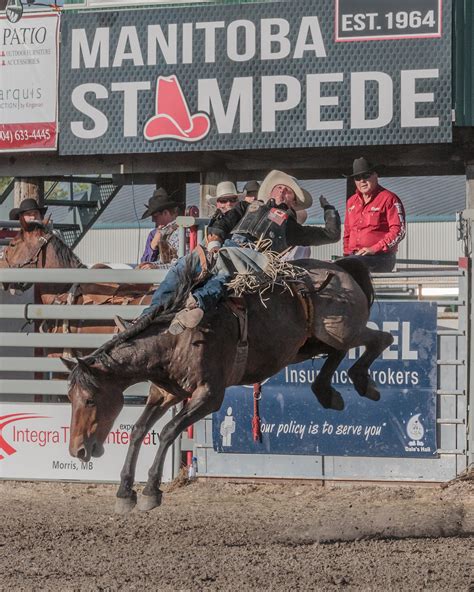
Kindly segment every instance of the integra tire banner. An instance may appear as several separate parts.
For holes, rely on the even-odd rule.
[[[68,450],[71,410],[70,404],[0,403],[0,479],[19,479],[115,482],[120,481],[120,472],[124,463],[132,428],[135,422],[143,410],[143,406],[127,406],[122,410],[106,440],[104,456],[84,462],[70,456]],[[152,464],[159,445],[158,435],[165,423],[171,419],[171,413],[167,413],[146,436],[142,445],[137,466],[136,481],[147,481],[149,468]],[[163,475],[163,481],[172,481],[172,468],[173,446],[166,456]]]
[[[213,414],[213,447],[216,452],[226,453],[291,454],[350,456],[437,458],[436,388],[437,380],[437,311],[435,303],[374,303],[369,326],[393,333],[394,343],[371,365],[370,372],[381,393],[380,401],[375,402],[359,396],[351,384],[347,371],[361,353],[359,348],[350,351],[334,374],[332,385],[342,394],[346,408],[342,411],[324,410],[312,392],[310,387],[325,360],[319,359],[289,366],[263,384],[260,408],[262,442],[254,442],[252,434],[253,398],[252,387],[237,386],[227,389],[220,411]]]
[[[296,2],[270,2],[121,11],[65,13],[62,19],[61,68],[60,155],[231,150],[451,142],[451,0],[300,0]]]
[[[0,16],[0,152],[7,152],[55,150],[57,146],[57,107],[59,56],[59,25],[60,19],[58,14],[25,14],[17,23],[10,23],[5,16]]]

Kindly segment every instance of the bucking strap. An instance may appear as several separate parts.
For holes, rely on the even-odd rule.
[[[248,321],[247,308],[243,298],[230,298],[224,302],[238,320],[239,334],[239,339],[237,345],[236,352],[232,372],[232,384],[238,384],[240,381],[245,371],[248,358]]]

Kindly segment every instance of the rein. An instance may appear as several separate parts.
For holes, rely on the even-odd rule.
[[[33,252],[27,260],[21,263],[11,265],[8,259],[8,249],[5,250],[4,259],[8,267],[12,269],[20,269],[22,268],[37,265],[39,257],[44,247],[49,243],[53,236],[52,232],[47,234],[39,237],[37,246]]]

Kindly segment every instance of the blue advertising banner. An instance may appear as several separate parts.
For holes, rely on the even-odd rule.
[[[252,434],[253,400],[252,386],[238,386],[227,389],[222,407],[213,417],[213,444],[215,451],[229,453],[294,454],[345,456],[436,457],[437,444],[436,421],[437,347],[437,313],[435,303],[380,303],[374,305],[369,326],[391,332],[395,341],[372,366],[370,371],[381,392],[381,401],[374,402],[359,396],[351,384],[347,371],[361,354],[361,348],[351,350],[334,374],[333,385],[342,395],[345,401],[345,408],[342,412],[322,409],[310,387],[325,360],[319,358],[288,367],[263,383],[260,407],[262,442],[254,442]]]

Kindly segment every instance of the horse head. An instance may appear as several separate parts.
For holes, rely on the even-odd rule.
[[[23,269],[46,268],[76,268],[83,267],[82,263],[69,247],[44,224],[38,221],[32,221],[25,225],[21,230],[0,253],[0,268]],[[3,283],[4,290],[13,289],[24,291],[29,288],[32,284],[7,284]]]
[[[83,462],[89,461],[91,457],[100,457],[104,452],[104,443],[113,425],[123,406],[124,401],[122,388],[115,383],[105,382],[100,363],[90,357],[73,359],[69,358],[61,358],[63,362],[71,372],[68,389],[68,397],[72,405],[72,410],[69,440],[69,451],[72,456],[78,458]]]

